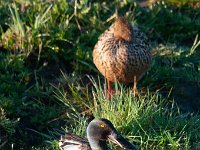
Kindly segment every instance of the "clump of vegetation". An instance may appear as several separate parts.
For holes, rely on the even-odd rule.
[[[79,135],[85,136],[85,129],[90,119],[94,117],[104,117],[111,120],[118,130],[141,149],[187,149],[198,148],[200,144],[199,130],[198,126],[200,118],[198,114],[199,108],[200,72],[199,47],[200,43],[199,36],[200,9],[196,9],[200,2],[187,0],[171,0],[161,1],[148,8],[141,8],[136,2],[126,1],[103,2],[86,0],[80,1],[70,1],[64,0],[50,1],[32,0],[22,1],[13,1],[1,0],[0,5],[0,117],[0,149],[58,149],[58,139],[64,128],[66,132],[73,132]],[[116,12],[125,16],[146,33],[152,43],[153,62],[151,68],[138,84],[140,95],[136,99],[131,93],[127,93],[128,85],[119,84],[115,85],[116,90],[120,90],[121,94],[113,96],[112,101],[108,101],[103,91],[103,79],[98,77],[98,73],[92,61],[92,50],[99,36],[112,22]],[[87,74],[93,76],[88,78]]]
[[[8,142],[9,136],[13,135],[15,132],[15,128],[18,121],[19,120],[9,120],[11,119],[7,118],[6,113],[3,108],[0,108],[0,132],[1,130],[0,137],[0,148],[2,147]]]

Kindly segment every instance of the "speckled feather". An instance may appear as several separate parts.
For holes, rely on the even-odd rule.
[[[110,28],[105,31],[99,38],[97,43],[94,48],[93,53],[93,60],[95,64],[98,69],[108,80],[113,82],[117,81],[122,82],[132,82],[134,81],[134,77],[135,75],[138,81],[143,75],[147,69],[148,69],[151,62],[151,57],[150,46],[147,38],[145,34],[141,32],[138,28],[134,27],[131,26],[131,34],[127,33],[131,38],[124,39],[116,36],[115,32],[118,31],[118,26],[114,24],[110,26]],[[126,27],[123,31],[123,21],[121,26],[120,27],[121,33],[126,35],[127,34],[122,31],[127,32],[127,31]]]

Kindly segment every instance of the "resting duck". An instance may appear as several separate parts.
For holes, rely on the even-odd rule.
[[[141,32],[138,28],[132,26],[128,20],[124,17],[117,17],[112,25],[99,37],[98,41],[95,46],[93,52],[93,61],[97,68],[101,73],[108,81],[108,91],[107,89],[109,100],[113,91],[111,87],[111,83],[114,82],[134,83],[133,90],[131,91],[135,93],[137,81],[143,76],[145,72],[149,67],[151,62],[151,58],[150,45],[147,38],[145,34]]]
[[[95,119],[90,122],[87,128],[87,135],[88,141],[85,139],[73,134],[69,134],[69,133],[63,136],[61,136],[61,138],[59,141],[59,146],[61,150],[112,150],[107,146],[106,141],[106,140],[110,140],[112,142],[116,144],[122,148],[132,150],[137,150],[135,146],[122,137],[119,132],[115,129],[113,125],[109,120],[102,118],[98,119]]]

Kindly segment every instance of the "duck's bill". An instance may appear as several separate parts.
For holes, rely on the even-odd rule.
[[[112,133],[112,134],[108,136],[109,140],[114,143],[121,147],[122,148],[132,150],[137,150],[136,146],[132,144],[127,140],[124,138],[118,133]]]

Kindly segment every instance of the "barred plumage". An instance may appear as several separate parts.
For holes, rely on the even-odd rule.
[[[137,81],[143,76],[145,72],[149,67],[151,62],[151,58],[150,45],[147,38],[145,34],[141,32],[138,28],[132,27],[130,23],[123,17],[118,17],[115,21],[113,25],[108,29],[99,37],[98,41],[95,46],[93,52],[93,59],[94,63],[103,76],[105,76],[109,82],[114,82],[116,81],[129,83],[134,81],[134,75]]]

